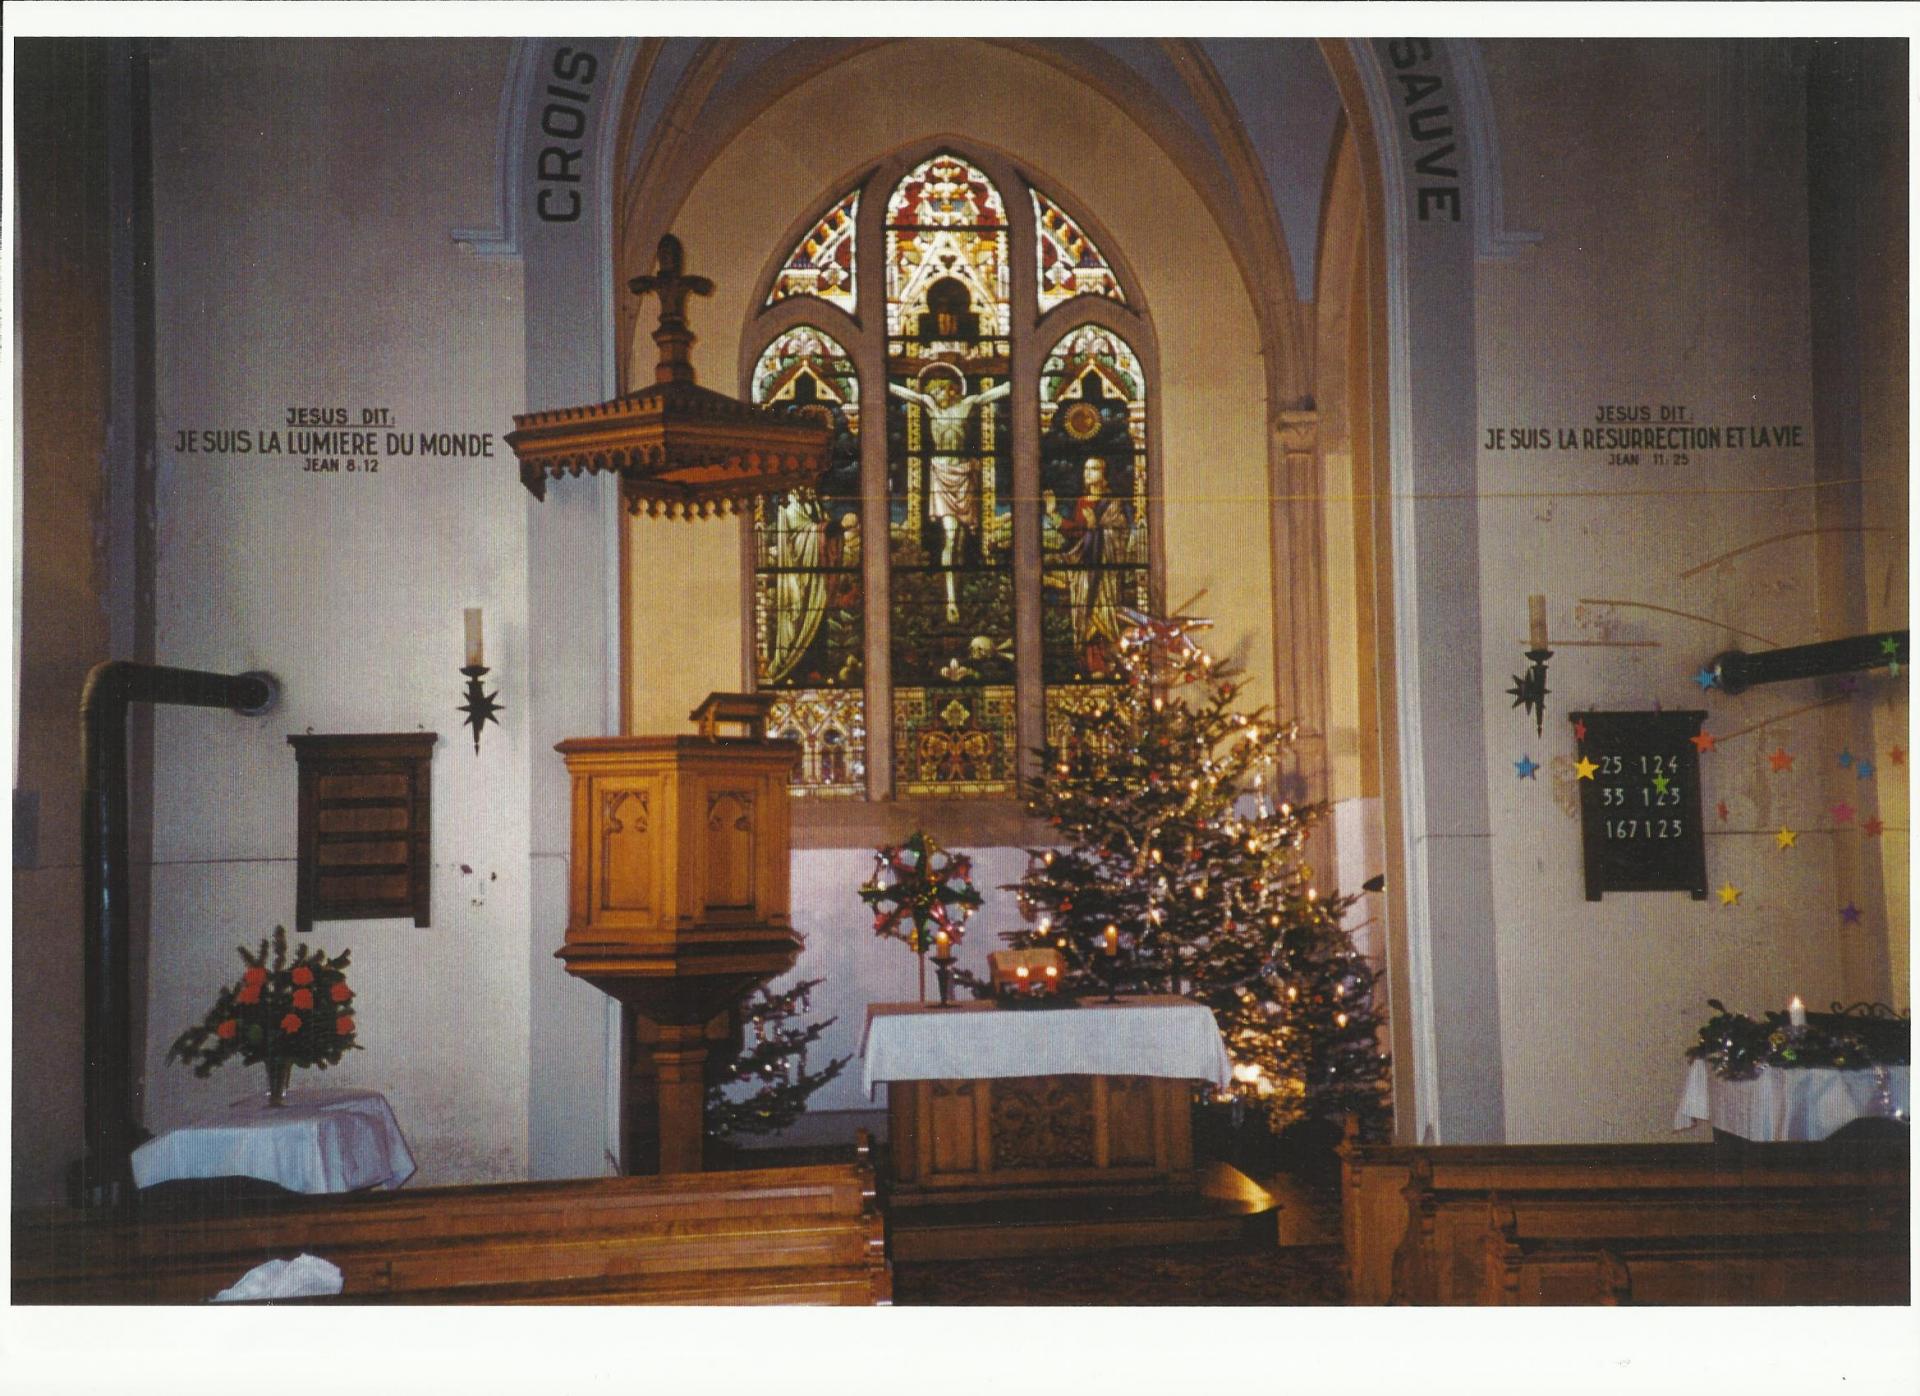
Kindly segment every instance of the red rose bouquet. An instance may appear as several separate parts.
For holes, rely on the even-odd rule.
[[[221,989],[203,1022],[184,1031],[171,1047],[167,1058],[193,1064],[195,1075],[206,1078],[215,1067],[237,1055],[243,1063],[325,1068],[339,1062],[346,1050],[356,1050],[353,992],[345,980],[351,952],[333,957],[299,943],[289,964],[285,928],[277,926],[270,943],[263,938],[256,953],[238,947],[246,969],[237,981]]]

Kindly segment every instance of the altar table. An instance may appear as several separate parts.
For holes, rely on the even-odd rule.
[[[1784,1069],[1762,1067],[1754,1078],[1728,1081],[1713,1073],[1705,1060],[1692,1061],[1674,1121],[1675,1130],[1689,1129],[1698,1120],[1708,1120],[1716,1130],[1752,1141],[1822,1140],[1859,1118],[1909,1119],[1909,1067],[1846,1069],[1812,1067]]]
[[[168,1131],[134,1150],[132,1164],[136,1185],[143,1188],[174,1179],[246,1176],[272,1182],[291,1191],[308,1194],[349,1192],[371,1187],[398,1188],[415,1172],[415,1163],[388,1102],[380,1092],[368,1089],[294,1087],[287,1092],[284,1107],[269,1107],[264,1092],[209,1111],[181,1128]]]
[[[1194,1186],[1189,1105],[1193,1081],[1228,1084],[1231,1064],[1209,1009],[1175,996],[1151,996],[1107,1002],[1091,998],[1066,1008],[1004,1008],[984,999],[943,1008],[913,1004],[870,1006],[863,1050],[865,1087],[888,1083],[891,1174],[895,1204],[1151,1191],[1187,1191]]]

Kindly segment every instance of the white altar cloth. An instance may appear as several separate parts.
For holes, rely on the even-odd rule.
[[[381,1093],[369,1089],[296,1087],[287,1091],[285,1107],[268,1107],[263,1093],[219,1107],[138,1147],[131,1158],[136,1185],[143,1188],[171,1179],[246,1176],[262,1179],[299,1193],[338,1193],[369,1187],[397,1188],[415,1172],[415,1163],[388,1102]]]
[[[1174,995],[1125,998],[1113,1003],[1090,997],[1069,1008],[1001,1008],[983,999],[942,1008],[913,1004],[870,1005],[863,1047],[863,1084],[871,1097],[875,1084],[895,1080],[948,1080],[1057,1075],[1130,1075],[1204,1080],[1222,1086],[1230,1081],[1231,1063],[1210,1010]]]
[[[1714,1128],[1752,1141],[1823,1140],[1855,1119],[1867,1117],[1910,1118],[1909,1067],[1903,1066],[1849,1070],[1816,1067],[1785,1069],[1763,1067],[1753,1079],[1730,1081],[1713,1074],[1705,1060],[1692,1061],[1674,1121],[1676,1131],[1691,1128],[1697,1120],[1708,1120]]]

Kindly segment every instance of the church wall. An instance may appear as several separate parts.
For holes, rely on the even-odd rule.
[[[1841,996],[1836,845],[1863,837],[1825,812],[1840,795],[1818,712],[1741,731],[1827,694],[1806,683],[1704,693],[1691,676],[1719,651],[1823,640],[1815,542],[1796,537],[1705,567],[1740,545],[1814,527],[1802,75],[1777,46],[1718,43],[1497,43],[1484,46],[1503,145],[1508,225],[1543,233],[1540,245],[1478,268],[1482,613],[1484,688],[1508,1140],[1667,1139],[1688,1047],[1713,995],[1749,1013],[1783,1006],[1795,992],[1816,1007]],[[1667,893],[1612,894],[1585,902],[1571,711],[1704,708],[1721,745],[1700,759],[1708,886],[1740,889],[1737,905]],[[1608,451],[1558,445],[1561,427],[1585,428],[1612,407],[1682,408],[1695,423],[1802,427],[1795,445],[1692,451],[1687,462],[1610,464]],[[1529,593],[1546,595],[1552,648],[1545,736],[1500,693],[1525,663]],[[1487,430],[1539,427],[1557,433],[1547,449],[1488,444]],[[1794,769],[1776,774],[1766,756],[1778,746],[1796,754]],[[1784,824],[1802,832],[1785,850],[1773,835]],[[1523,755],[1542,767],[1531,780],[1515,776]]]
[[[146,1123],[158,1130],[261,1084],[236,1066],[203,1081],[163,1059],[168,1044],[239,968],[233,949],[294,920],[296,776],[287,734],[434,730],[431,928],[404,920],[319,922],[309,939],[333,953],[351,947],[362,1051],[301,1083],[369,1085],[387,1092],[417,1156],[420,1183],[523,1177],[527,1166],[528,942],[526,502],[501,437],[524,398],[519,264],[474,258],[452,243],[449,229],[484,222],[494,199],[493,139],[507,44],[343,43],[178,43],[153,68],[158,379],[158,658],[164,663],[226,671],[269,668],[284,685],[280,708],[256,722],[167,708],[156,719],[154,883]],[[398,433],[490,433],[491,459],[378,445],[379,471],[306,472],[303,451],[261,452],[258,438],[299,408],[389,411]],[[462,609],[484,607],[486,656],[506,712],[476,753],[461,720]],[[183,440],[182,431],[249,430],[253,449]]]
[[[1158,339],[1161,370],[1151,408],[1161,421],[1167,599],[1175,605],[1205,590],[1196,611],[1215,620],[1210,647],[1242,664],[1250,678],[1248,705],[1272,701],[1271,610],[1266,513],[1253,505],[1266,498],[1265,390],[1252,307],[1223,237],[1178,169],[1118,108],[1046,65],[985,43],[889,45],[850,59],[773,104],[712,160],[672,222],[693,270],[715,280],[714,295],[691,303],[699,381],[731,391],[754,292],[786,229],[842,191],[875,157],[942,136],[1006,153],[1017,165],[1076,199],[1111,235],[1115,252],[1134,270]],[[639,520],[629,532],[633,731],[684,731],[688,709],[709,691],[743,684],[742,537],[731,525]],[[817,1016],[839,1015],[821,1053],[856,1054],[867,1002],[913,997],[913,957],[872,934],[855,890],[873,868],[866,841],[848,836],[849,849],[798,850],[793,863],[794,922],[809,940],[794,975],[828,978],[813,1001]],[[948,839],[976,855],[976,884],[989,894],[961,960],[980,971],[1000,932],[1020,924],[1010,896],[990,890],[1019,876],[1027,861],[1021,850]],[[847,1074],[812,1098],[814,1110],[872,1109],[858,1088],[857,1059]],[[634,377],[646,380],[654,362],[649,308],[634,346]],[[1028,217],[1026,202],[1003,189],[1012,217]],[[911,832],[904,815],[891,837]],[[862,384],[870,412],[875,385]]]

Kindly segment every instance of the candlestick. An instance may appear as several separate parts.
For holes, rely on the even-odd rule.
[[[1807,1024],[1807,1014],[1802,1000],[1796,995],[1791,1000],[1788,1007],[1789,1025],[1794,1028],[1805,1028]]]
[[[477,667],[485,665],[483,644],[482,623],[483,612],[481,608],[467,608],[464,613],[465,623],[466,666]]]

